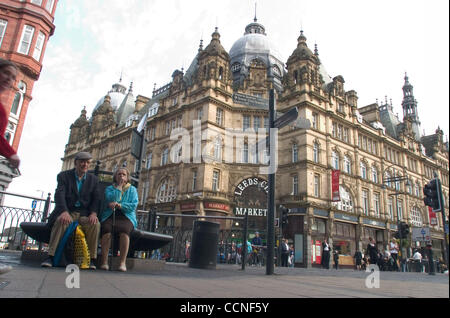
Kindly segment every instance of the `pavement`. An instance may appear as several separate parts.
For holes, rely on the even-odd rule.
[[[190,268],[186,263],[166,263],[158,268],[152,268],[147,271],[131,271],[126,272],[81,270],[79,273],[68,271],[64,268],[42,268],[37,264],[24,264],[20,262],[20,252],[0,252],[0,262],[14,267],[10,272],[0,275],[0,298],[143,298],[198,299],[240,299],[244,300],[278,298],[407,298],[449,298],[449,280],[448,275],[438,273],[433,276],[426,273],[374,272],[357,271],[349,269],[330,270],[311,268],[283,268],[275,267],[274,275],[266,275],[265,267],[248,267],[243,272],[240,265],[217,264],[216,269],[211,270]]]

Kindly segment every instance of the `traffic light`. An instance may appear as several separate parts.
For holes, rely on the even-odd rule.
[[[280,205],[280,213],[281,217],[280,217],[282,226],[283,225],[286,225],[288,222],[288,217],[289,209],[285,207],[282,205]]]
[[[407,223],[403,222],[400,223],[400,227],[399,231],[402,239],[409,237],[408,236],[408,235],[410,232],[409,225]]]
[[[425,194],[424,203],[425,205],[431,207],[433,212],[438,212],[442,211],[442,200],[441,193],[440,180],[437,178],[433,178],[429,183],[424,186],[423,190],[424,196]]]

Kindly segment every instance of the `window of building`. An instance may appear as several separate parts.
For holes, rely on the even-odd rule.
[[[201,107],[197,109],[197,120],[202,120],[203,116],[203,108]]]
[[[162,153],[161,160],[161,166],[167,165],[168,163],[169,152],[169,148],[166,147],[163,151]]]
[[[292,146],[292,162],[294,163],[298,162],[298,146],[295,142]]]
[[[41,6],[42,4],[42,0],[31,0],[31,3]]]
[[[394,215],[393,200],[390,196],[388,199],[388,213],[389,219],[394,220]]]
[[[146,169],[151,169],[152,163],[152,158],[153,156],[151,152],[150,152],[147,157],[146,165]]]
[[[319,163],[319,154],[320,148],[319,144],[315,142],[313,145],[313,160],[315,163]]]
[[[222,137],[218,136],[215,138],[214,145],[214,157],[217,161],[221,161],[222,157],[222,145],[221,138]]]
[[[243,154],[242,152],[243,156],[242,161],[244,163],[248,163],[249,161],[249,155],[248,151],[249,151],[248,147],[248,143],[246,141],[243,146]]]
[[[360,172],[361,178],[366,179],[367,179],[367,167],[365,163],[363,162],[361,162],[360,165]]]
[[[297,195],[299,194],[298,181],[298,175],[294,175],[293,177],[292,175],[292,195]]]
[[[190,190],[195,191],[197,188],[197,170],[193,170],[192,173],[192,189]]]
[[[18,52],[26,55],[30,52],[29,51],[34,33],[34,27],[27,25],[25,25],[23,31],[21,39],[19,45]]]
[[[403,220],[403,202],[402,200],[398,200],[397,202],[398,206],[397,207],[398,213],[398,217],[400,221]]]
[[[316,197],[320,197],[320,175],[316,174],[314,176],[314,196]]]
[[[411,210],[411,221],[412,225],[418,227],[422,227],[423,225],[422,217],[420,209],[418,207],[414,206]]]
[[[349,141],[349,128],[344,128],[344,132],[343,139],[347,144]]]
[[[368,215],[369,213],[369,198],[368,191],[366,190],[362,190],[362,206],[364,215]]]
[[[213,172],[212,185],[212,191],[219,191],[220,172],[218,170],[214,170]]]
[[[338,170],[339,170],[339,154],[337,152],[333,151],[332,154],[332,165],[333,169]]]
[[[3,39],[5,34],[7,25],[7,21],[6,20],[0,19],[0,47],[1,49]]]
[[[317,113],[313,113],[312,116],[312,128],[317,129],[319,129],[319,115]]]
[[[258,131],[258,130],[261,126],[261,118],[258,116],[254,116],[253,119],[253,126],[256,134]]]
[[[380,217],[381,212],[380,209],[380,194],[378,193],[374,193],[374,209],[375,215],[376,217]]]
[[[17,116],[20,114],[21,108],[23,104],[25,92],[26,92],[26,84],[22,81],[20,81],[18,85],[18,92],[16,93],[12,104],[10,113]]]
[[[221,125],[223,125],[223,110],[221,108],[217,108],[216,111],[216,124]]]
[[[339,189],[340,193],[340,200],[341,201],[337,202],[337,208],[341,210],[350,212],[353,211],[353,199],[349,191],[344,186],[340,185]]]
[[[35,48],[33,53],[33,57],[36,61],[40,61],[41,54],[45,39],[45,34],[41,32],[39,32],[36,42]]]
[[[376,167],[374,166],[372,166],[372,180],[374,183],[378,183],[378,171]]]
[[[344,159],[344,171],[349,174],[351,174],[351,158],[350,160],[349,156],[345,156]]]
[[[156,202],[159,203],[171,202],[176,199],[177,195],[176,186],[175,180],[172,178],[165,178],[159,187],[157,191],[156,198]]]
[[[243,129],[244,131],[250,128],[250,116],[248,115],[243,115]]]
[[[45,5],[46,10],[50,13],[52,13],[53,9],[54,0],[47,0],[46,7]]]

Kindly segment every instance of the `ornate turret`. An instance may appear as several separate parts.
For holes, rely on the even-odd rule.
[[[403,99],[402,103],[403,111],[403,121],[407,118],[411,119],[412,124],[412,128],[414,135],[415,139],[419,141],[420,139],[420,122],[417,109],[417,102],[414,97],[413,90],[413,86],[409,83],[409,79],[406,73],[404,78],[405,82],[403,89]]]

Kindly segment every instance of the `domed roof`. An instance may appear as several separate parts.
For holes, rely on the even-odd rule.
[[[241,55],[254,54],[269,54],[281,61],[281,56],[278,51],[266,35],[264,26],[256,22],[255,18],[255,22],[250,24],[246,27],[244,35],[234,43],[229,53],[232,60],[236,58]]]
[[[234,43],[230,51],[230,60],[231,70],[233,74],[233,79],[235,83],[248,76],[248,71],[252,61],[257,60],[268,68],[268,76],[273,76],[276,82],[279,82],[281,78],[285,73],[284,63],[280,53],[278,51],[267,36],[263,25],[257,23],[256,17],[253,22],[246,26],[244,35]]]
[[[119,107],[126,96],[126,87],[121,84],[121,80],[120,79],[119,83],[112,85],[112,89],[106,94],[110,96],[110,103],[113,110],[114,111],[116,111]],[[102,105],[105,99],[104,95],[98,102],[93,110],[92,114],[94,114],[98,108]]]

